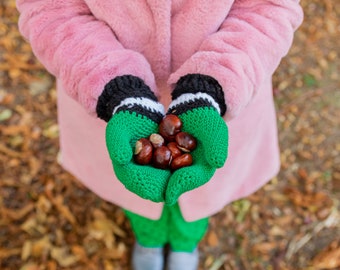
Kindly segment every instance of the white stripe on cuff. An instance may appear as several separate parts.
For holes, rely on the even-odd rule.
[[[181,95],[170,103],[169,107],[169,111],[171,111],[172,108],[177,106],[182,103],[187,102],[195,102],[195,100],[200,99],[205,99],[209,101],[217,110],[220,115],[220,108],[218,103],[208,94],[200,92],[199,92],[195,94],[190,93],[186,93]]]
[[[115,114],[118,109],[124,106],[128,106],[139,105],[151,111],[163,114],[164,115],[165,113],[163,105],[158,102],[152,100],[148,98],[143,97],[139,97],[135,98],[131,97],[123,100],[122,100],[120,104],[114,108],[112,115]]]

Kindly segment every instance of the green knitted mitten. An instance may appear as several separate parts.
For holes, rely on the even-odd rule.
[[[223,166],[227,158],[228,150],[228,129],[226,124],[221,116],[225,113],[226,107],[224,101],[223,93],[217,81],[210,77],[197,74],[190,74],[180,79],[172,94],[173,100],[170,105],[168,113],[177,114],[181,119],[183,123],[182,130],[191,134],[197,139],[197,148],[192,152],[193,160],[193,165],[188,167],[184,167],[174,172],[170,178],[166,191],[165,202],[169,205],[176,203],[180,195],[186,192],[194,189],[208,182],[212,177],[217,169]]]
[[[159,122],[163,116],[163,108],[149,88],[138,78],[129,75],[118,77],[108,83],[99,99],[97,107],[97,112],[99,117],[108,121],[106,129],[106,143],[116,176],[127,189],[141,197],[156,202],[164,201],[165,192],[168,180],[170,176],[170,171],[158,169],[148,166],[138,165],[133,160],[133,153],[135,144],[138,139],[149,136],[151,134],[157,132]]]

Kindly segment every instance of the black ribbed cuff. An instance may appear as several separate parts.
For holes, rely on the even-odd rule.
[[[111,118],[113,114],[123,110],[131,112],[135,112],[146,116],[155,122],[159,122],[163,116],[163,111],[159,110],[160,106],[156,97],[149,87],[145,84],[143,80],[135,76],[129,75],[122,75],[124,76],[119,76],[113,79],[105,85],[104,90],[98,99],[96,110],[98,117],[108,122]]]
[[[219,112],[222,117],[226,112],[227,108],[224,97],[224,93],[220,85],[217,80],[210,76],[199,74],[189,74],[180,78],[177,83],[175,88],[172,93],[172,98],[173,102],[170,104],[169,113],[181,114],[185,112],[194,108],[206,106],[215,107]]]

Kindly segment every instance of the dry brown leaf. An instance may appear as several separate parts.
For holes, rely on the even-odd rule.
[[[115,269],[113,264],[108,260],[105,260],[104,263],[104,269],[107,270],[114,270]]]
[[[46,227],[40,224],[39,223],[36,216],[31,216],[33,217],[29,217],[25,222],[21,224],[20,228],[24,231],[30,235],[34,235],[38,233],[41,234],[47,233],[46,232]]]
[[[211,231],[209,231],[207,237],[207,241],[209,246],[214,247],[218,246],[219,242],[218,237],[216,233],[217,232]]]
[[[49,126],[42,131],[43,136],[44,136],[50,139],[58,138],[59,134],[59,128],[58,124],[53,124]]]
[[[1,152],[10,157],[17,158],[21,158],[22,156],[21,152],[15,151],[9,148],[2,143],[0,143],[0,152]]]
[[[20,270],[41,270],[41,269],[38,264],[31,262],[29,262],[21,266]]]
[[[313,261],[313,267],[315,267],[315,269],[334,269],[340,267],[340,247],[336,248],[338,249],[331,250],[327,250],[323,252],[322,252],[315,257]]]
[[[4,259],[10,257],[10,256],[19,255],[21,253],[21,249],[19,248],[10,249],[4,248],[0,248],[0,259]]]
[[[93,221],[90,225],[89,231],[89,235],[93,238],[97,240],[100,240],[104,242],[106,247],[110,249],[113,248],[114,242],[115,242],[115,238],[113,234],[112,225],[112,224],[109,220],[105,219],[98,219]]]
[[[56,262],[52,260],[51,260],[47,262],[47,269],[50,270],[57,270],[58,268],[58,266]]]
[[[8,218],[11,220],[19,220],[26,216],[27,214],[31,212],[34,208],[35,207],[33,203],[31,203],[26,205],[22,208],[18,209],[13,209],[1,208],[0,211],[3,215],[3,216]]]
[[[20,133],[26,133],[28,132],[28,128],[27,126],[19,125],[12,125],[8,126],[0,126],[0,129],[3,134],[9,136],[13,136]]]
[[[43,211],[41,212],[47,213],[51,210],[52,206],[52,203],[43,195],[39,195],[36,205],[36,207],[38,211]]]
[[[32,242],[31,240],[28,240],[24,242],[22,249],[21,255],[21,259],[25,261],[31,256],[33,243]]]
[[[60,266],[65,267],[69,267],[73,265],[78,262],[78,257],[74,255],[69,253],[69,251],[67,247],[52,247],[51,252],[51,257],[57,261]]]
[[[48,235],[46,235],[40,239],[37,240],[32,242],[31,255],[34,257],[38,258],[42,258],[47,257],[50,252],[52,245],[51,243]]]
[[[204,265],[207,270],[208,268],[208,267],[212,265],[215,259],[212,255],[208,255],[205,260]]]
[[[103,253],[103,257],[107,259],[117,260],[122,258],[123,257],[125,253],[127,248],[126,247],[124,243],[119,243],[118,246],[111,249],[105,249]]]
[[[108,223],[108,225],[111,229],[114,234],[121,237],[125,237],[126,235],[125,231],[118,226],[116,222],[110,219],[108,219],[105,213],[99,209],[95,208],[95,210],[94,208],[92,214],[95,220],[102,220],[106,223]]]
[[[61,214],[73,225],[77,224],[76,223],[76,219],[70,210],[68,206],[64,204],[64,200],[62,196],[60,195],[56,195],[58,196],[54,198],[52,202],[53,204],[57,209],[60,213]]]
[[[269,230],[269,234],[275,236],[283,236],[287,233],[286,232],[281,226],[275,225]]]
[[[28,161],[28,162],[30,169],[30,176],[32,180],[38,173],[42,165],[42,161],[37,158],[33,156],[31,156]]]
[[[73,245],[71,248],[73,254],[81,261],[86,262],[88,261],[88,257],[84,248],[84,247],[77,245]]]
[[[263,243],[258,243],[253,245],[252,247],[252,251],[255,253],[265,254],[269,254],[271,252],[277,247],[277,243],[273,242],[261,242]]]

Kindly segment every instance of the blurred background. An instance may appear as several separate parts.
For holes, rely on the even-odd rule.
[[[305,21],[296,33],[294,44],[276,72],[274,78],[274,91],[279,125],[282,167],[279,175],[254,194],[225,207],[220,213],[212,217],[209,230],[200,247],[202,251],[200,269],[216,270],[253,269],[340,269],[340,90],[340,1],[336,0],[301,0],[305,13]],[[32,270],[55,269],[129,269],[129,257],[134,239],[128,223],[120,209],[96,197],[57,164],[58,147],[58,126],[56,116],[56,93],[54,80],[32,54],[30,47],[19,34],[17,27],[18,15],[14,0],[0,0],[0,233],[0,269]]]

